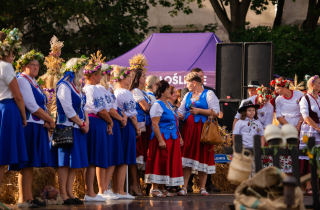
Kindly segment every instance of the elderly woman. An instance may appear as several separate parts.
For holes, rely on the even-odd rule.
[[[41,202],[33,198],[32,189],[33,167],[46,167],[51,166],[51,155],[49,145],[49,136],[48,129],[56,127],[53,118],[46,112],[47,96],[43,93],[35,79],[39,72],[39,61],[45,57],[40,53],[32,50],[21,57],[17,62],[17,70],[21,72],[18,78],[18,84],[24,100],[26,108],[27,121],[28,123],[24,130],[25,139],[27,147],[28,161],[24,163],[10,165],[9,170],[16,170],[20,171],[18,180],[19,188],[19,199],[18,203],[19,207],[28,206],[31,204],[35,204],[39,206],[46,206],[46,203]]]
[[[156,83],[155,94],[158,99],[153,105],[150,111],[150,114],[152,122],[152,129],[151,140],[149,146],[148,160],[146,169],[145,178],[146,183],[152,183],[152,187],[150,193],[151,196],[156,197],[174,196],[164,189],[164,185],[174,186],[178,186],[184,183],[181,156],[181,146],[184,144],[177,126],[179,117],[168,101],[171,96],[168,81],[162,80],[160,82]]]
[[[136,102],[133,95],[130,91],[126,89],[131,83],[131,76],[130,71],[125,68],[117,67],[113,69],[114,76],[113,78],[115,82],[114,84],[116,89],[115,91],[115,95],[117,99],[117,105],[125,114],[129,119],[126,125],[122,130],[122,138],[123,154],[124,164],[117,167],[117,172],[120,176],[117,176],[117,185],[115,188],[115,190],[120,199],[133,199],[136,198],[124,192],[124,183],[126,172],[126,165],[133,165],[137,164],[136,159],[136,137],[139,137],[141,135],[141,131],[139,128],[137,120]]]
[[[21,49],[19,44],[22,34],[16,29],[12,30],[5,30],[8,32],[0,32],[0,149],[0,184],[2,183],[5,167],[6,165],[15,164],[20,164],[28,161],[28,157],[23,127],[27,125],[27,121],[25,111],[25,105],[16,77],[12,64],[15,54],[16,56]],[[17,40],[9,43],[11,36],[17,36]],[[28,206],[33,206],[37,207],[39,206],[30,202],[27,202]],[[8,42],[8,46],[4,44]],[[0,204],[4,205],[0,201]]]
[[[112,133],[113,122],[106,108],[106,102],[104,94],[95,86],[100,83],[101,77],[101,69],[102,63],[97,63],[91,62],[85,67],[84,74],[86,80],[86,84],[83,89],[86,95],[86,106],[89,118],[90,127],[87,136],[87,141],[89,165],[88,169],[86,171],[86,194],[84,200],[87,201],[102,201],[106,200],[108,196],[103,194],[105,190],[106,183],[105,182],[106,172],[109,165],[108,150],[108,136],[113,134]],[[97,178],[99,190],[99,194],[96,195],[93,188],[95,173],[97,174]]]
[[[141,170],[145,170],[149,142],[149,138],[151,134],[151,122],[150,118],[149,111],[151,107],[151,101],[147,95],[147,93],[143,91],[145,84],[146,79],[144,71],[141,69],[131,69],[132,82],[129,89],[132,93],[136,103],[137,119],[139,126],[139,128],[143,128],[145,130],[141,134],[141,136],[137,138],[136,149],[136,157],[137,165],[131,165],[130,167],[133,180],[133,184],[130,188],[134,194],[139,196],[143,195],[140,185],[140,180],[138,175],[138,171],[137,169]]]
[[[320,106],[320,98],[318,94],[320,91],[320,79],[318,75],[316,75],[311,77],[307,82],[308,92],[305,96],[301,98],[300,104],[300,111],[304,120],[304,121],[301,127],[300,136],[300,141],[299,148],[302,149],[307,146],[305,142],[303,142],[303,137],[306,136],[311,137],[315,137],[316,141],[316,145],[320,144]],[[310,166],[308,162],[309,158],[308,156],[300,156],[300,173],[303,174],[310,173]],[[306,191],[309,196],[313,194],[311,185],[309,180],[309,182],[307,182]]]
[[[158,77],[154,75],[151,75],[147,77],[146,81],[146,85],[145,85],[147,93],[148,96],[151,101],[151,106],[157,99],[155,97],[154,93],[153,93],[155,90],[155,83],[159,82],[160,81]]]
[[[96,86],[104,96],[106,101],[106,109],[111,117],[113,122],[113,126],[112,131],[113,135],[108,135],[107,147],[108,151],[108,168],[105,175],[105,186],[101,190],[99,186],[99,194],[103,194],[105,198],[110,199],[118,199],[119,197],[110,190],[108,189],[112,174],[113,174],[113,182],[115,186],[116,178],[120,174],[117,174],[115,170],[115,166],[119,166],[123,164],[123,152],[121,140],[121,128],[125,127],[127,123],[127,116],[117,107],[117,103],[116,98],[110,90],[108,82],[110,80],[108,77],[113,69],[106,64],[102,64],[101,71],[102,69],[102,77],[100,81],[100,84],[96,85]]]
[[[69,148],[58,148],[51,145],[51,154],[53,167],[59,167],[58,171],[59,189],[65,205],[84,203],[73,195],[73,185],[76,169],[89,167],[88,163],[86,133],[89,131],[89,121],[88,114],[85,108],[85,98],[81,91],[81,83],[80,81],[83,75],[83,70],[88,61],[84,58],[72,58],[67,62],[65,67],[61,70],[64,76],[57,84],[56,96],[57,104],[57,116],[56,123],[58,128],[64,128],[69,126],[73,126],[73,147]]]
[[[184,145],[182,148],[182,160],[184,180],[184,186],[178,195],[186,195],[188,182],[192,170],[198,171],[200,182],[200,191],[201,195],[209,195],[205,188],[207,175],[215,173],[215,167],[213,146],[204,144],[200,142],[200,139],[203,125],[209,116],[218,116],[220,111],[219,106],[219,101],[212,90],[204,89],[202,86],[202,81],[200,76],[196,72],[191,72],[186,77],[187,87],[189,91],[185,96],[178,110],[180,118],[184,118],[185,121],[182,130],[182,137],[184,140]]]

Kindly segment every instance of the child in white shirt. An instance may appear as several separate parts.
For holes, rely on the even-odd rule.
[[[264,130],[262,125],[258,119],[257,114],[257,110],[259,107],[259,105],[254,105],[251,100],[244,102],[243,106],[237,111],[241,114],[240,118],[241,119],[237,121],[234,128],[233,133],[233,142],[234,144],[235,135],[242,135],[242,142],[245,148],[252,148],[253,146],[253,136],[256,135],[260,135],[261,137],[261,145],[265,145],[265,140],[263,136],[264,134]],[[255,169],[254,156],[252,159],[252,164],[250,177],[252,177],[255,173]]]

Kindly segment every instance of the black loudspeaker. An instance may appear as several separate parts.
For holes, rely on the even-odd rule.
[[[234,116],[235,116],[240,105],[240,100],[237,102],[227,102],[225,101],[221,102],[220,100],[220,109],[223,113],[224,115],[222,119],[218,119],[218,124],[221,126],[226,126],[227,131],[232,131],[233,122],[234,120]]]
[[[265,43],[244,43],[244,47],[243,78],[243,84],[246,85],[251,81],[259,81],[260,85],[264,85],[266,87],[270,87],[269,83],[273,79],[274,69],[274,46],[272,42],[267,42]],[[246,99],[248,96],[246,89],[243,89],[243,95]]]
[[[216,94],[219,99],[242,99],[242,79],[241,79],[243,75],[242,71],[243,67],[243,43],[218,43],[216,46],[216,79],[215,84],[216,90]]]

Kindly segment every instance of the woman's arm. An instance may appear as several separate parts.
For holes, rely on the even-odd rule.
[[[312,127],[319,132],[320,132],[320,129],[318,125],[312,120],[310,116],[309,116],[305,118],[305,122],[307,123]]]
[[[139,137],[141,134],[141,130],[139,129],[136,115],[130,118],[130,119],[136,131],[136,137]]]
[[[9,87],[9,88],[13,96],[13,98],[18,107],[22,120],[23,124],[23,126],[26,126],[27,124],[25,109],[25,106],[23,98],[19,88],[19,86],[16,78],[15,78],[10,82]]]
[[[121,117],[117,111],[113,108],[112,107],[109,111],[109,115],[113,118],[121,122],[122,120],[123,122],[123,117]]]
[[[55,127],[55,123],[52,117],[41,108],[40,107],[37,111],[32,113],[34,115],[43,120],[44,120],[44,121],[49,123],[50,128],[54,128]]]
[[[153,130],[156,137],[159,143],[159,147],[162,148],[166,148],[166,144],[162,137],[159,126],[159,122],[161,117],[155,117],[151,118],[152,122]]]
[[[139,102],[140,107],[144,110],[142,111],[145,111],[147,114],[150,110],[151,106],[151,104],[148,104],[146,100],[143,100]]]
[[[280,122],[278,123],[282,123],[280,124],[283,125],[288,124],[288,123],[284,117],[279,117],[276,119]]]
[[[301,126],[304,121],[303,117],[301,115],[301,118],[300,118],[298,123],[296,127],[299,132],[301,128]]]
[[[109,114],[106,109],[102,109],[101,111],[97,113],[98,116],[104,120],[110,125],[113,126],[113,122]]]

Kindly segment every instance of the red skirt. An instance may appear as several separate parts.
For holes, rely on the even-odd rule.
[[[145,182],[148,183],[164,184],[170,186],[178,186],[184,184],[182,164],[181,155],[181,148],[179,134],[177,139],[173,139],[170,137],[167,141],[162,134],[163,139],[166,143],[166,148],[162,150],[159,146],[159,142],[155,136],[151,141],[150,139],[149,148],[147,162],[145,174]]]
[[[140,137],[137,138],[136,143],[136,158],[137,166],[139,170],[145,170],[147,157],[148,148],[151,134],[152,131],[151,126],[151,122],[146,128],[146,132],[142,132]]]
[[[200,140],[203,124],[201,119],[196,124],[194,121],[194,116],[191,114],[186,121],[183,126],[181,134],[184,142],[182,149],[182,164],[184,168],[188,167],[192,168],[192,172],[195,173],[198,171],[206,173],[211,174],[215,173],[215,165],[213,145],[209,145],[201,143]]]

